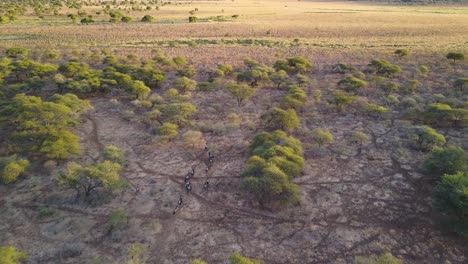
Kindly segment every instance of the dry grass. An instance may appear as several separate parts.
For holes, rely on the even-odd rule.
[[[250,38],[275,41],[292,41],[297,38],[303,46],[313,51],[325,48],[355,50],[359,49],[386,50],[398,47],[406,47],[418,53],[453,50],[468,50],[468,6],[426,6],[422,7],[406,6],[370,5],[365,3],[276,1],[272,0],[255,2],[243,0],[237,1],[215,1],[182,2],[182,4],[161,6],[160,10],[123,12],[133,17],[134,22],[127,24],[111,24],[107,22],[108,16],[102,14],[95,17],[96,24],[85,26],[71,23],[65,16],[68,11],[62,10],[63,17],[47,17],[42,22],[30,16],[24,17],[14,24],[0,25],[0,47],[24,46],[31,48],[53,47],[57,48],[108,47],[130,47],[153,48],[159,45],[153,41],[174,40],[246,39]],[[191,24],[186,23],[189,11],[196,8],[200,9],[195,15],[201,18],[213,16],[224,16],[229,17],[237,13],[241,17],[225,22],[207,22]],[[150,14],[156,17],[156,23],[142,23],[137,21],[145,14]],[[229,49],[221,45],[214,45],[215,53],[222,53]],[[90,14],[100,10],[100,7],[84,7]],[[236,47],[237,50],[249,52],[250,47]]]

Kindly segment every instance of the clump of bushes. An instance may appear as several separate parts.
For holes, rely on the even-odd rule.
[[[301,173],[304,165],[303,152],[300,141],[290,136],[287,136],[285,132],[278,130],[271,133],[263,132],[255,136],[253,141],[249,148],[251,156],[247,161],[243,174],[242,188],[253,194],[261,205],[264,206],[269,203],[283,205],[299,202],[299,189],[297,185],[292,182],[293,178]]]

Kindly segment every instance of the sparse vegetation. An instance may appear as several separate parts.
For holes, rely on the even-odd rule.
[[[461,263],[467,259],[465,238],[467,234],[466,189],[467,161],[465,136],[468,123],[466,46],[468,9],[464,5],[424,1],[393,1],[384,5],[346,1],[263,1],[259,4],[245,0],[227,1],[146,1],[0,0],[0,231],[0,263],[26,263],[25,252],[30,263],[261,263],[287,262],[292,263],[412,263]]]

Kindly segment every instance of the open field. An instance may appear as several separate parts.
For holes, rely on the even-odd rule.
[[[226,263],[231,254],[237,252],[266,264],[336,263],[379,264],[383,262],[358,262],[358,256],[378,256],[387,252],[402,261],[383,264],[415,263],[468,264],[467,187],[458,193],[460,200],[459,226],[454,227],[450,212],[435,206],[435,192],[445,174],[459,174],[467,178],[468,120],[468,63],[460,54],[468,54],[468,5],[416,6],[326,1],[177,1],[170,4],[152,3],[150,10],[131,10],[131,4],[111,6],[134,19],[128,23],[111,23],[97,0],[79,10],[91,15],[94,21],[86,26],[67,17],[78,9],[61,7],[56,15],[46,14],[39,19],[31,7],[16,20],[0,25],[0,264],[3,247],[12,246],[28,255],[27,263],[54,263],[191,264],[195,258],[211,264]],[[447,159],[450,164],[436,172],[428,169],[427,161],[439,151],[453,148],[462,154]],[[11,182],[6,182],[7,164],[26,159],[28,164]],[[256,148],[259,133],[283,130],[290,138],[273,139]],[[118,157],[106,154],[110,145],[126,153]],[[196,9],[197,23],[188,23],[189,12]],[[144,15],[153,15],[155,20],[149,23],[139,22]],[[320,130],[329,132],[333,138],[319,137]],[[256,185],[250,180],[263,177],[267,180]],[[133,255],[131,247],[140,246],[144,249]],[[290,114],[275,120],[274,113]],[[133,4],[134,8],[145,8],[146,4]],[[81,167],[73,172],[70,163]]]

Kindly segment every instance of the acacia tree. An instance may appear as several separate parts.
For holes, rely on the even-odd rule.
[[[352,103],[355,99],[355,98],[346,94],[338,91],[334,93],[333,96],[332,100],[330,102],[334,104],[335,104],[337,112],[342,112],[345,108],[348,105]]]
[[[243,83],[230,82],[226,84],[226,88],[235,98],[239,107],[240,107],[243,102],[252,96],[256,93],[256,90]]]
[[[289,78],[289,76],[286,71],[282,70],[280,70],[271,74],[270,77],[271,81],[277,85],[277,87],[275,88],[279,89],[281,85],[282,84],[287,82]]]
[[[465,56],[463,52],[449,52],[446,57],[447,59],[452,60],[452,63],[456,63],[456,61],[459,61],[464,60]]]
[[[107,160],[88,167],[84,167],[75,162],[68,163],[63,170],[59,172],[57,179],[57,183],[61,186],[74,189],[76,192],[78,198],[83,192],[87,198],[95,189],[100,188],[114,189],[122,186],[119,174],[122,167],[118,164]]]

